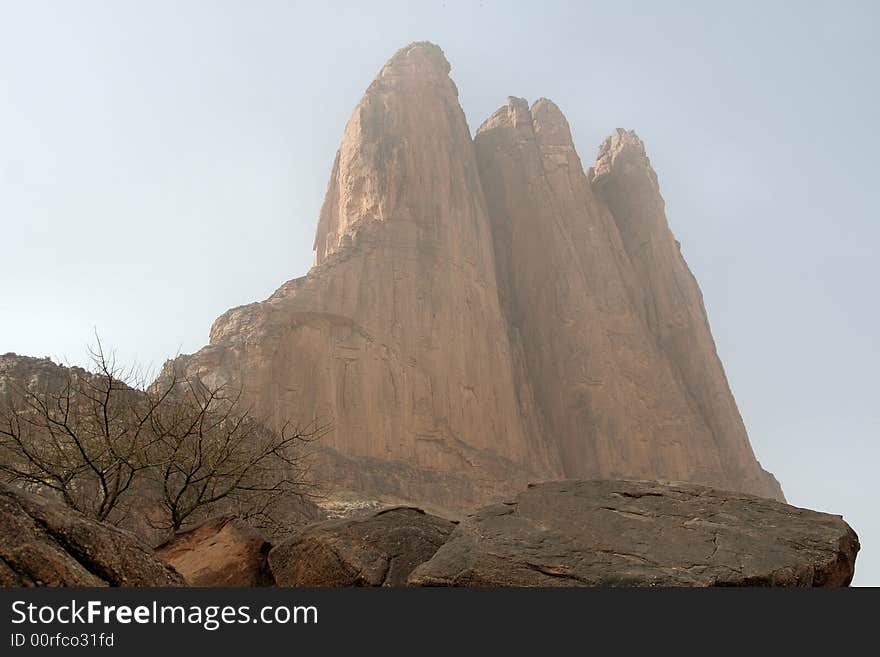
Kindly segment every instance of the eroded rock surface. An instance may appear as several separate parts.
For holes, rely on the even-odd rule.
[[[191,586],[206,587],[256,587],[273,585],[274,581],[268,567],[267,556],[272,546],[260,533],[235,516],[225,516],[208,520],[192,530],[178,533],[174,538],[155,549],[156,553],[179,572]]]
[[[690,484],[603,480],[599,481],[560,481],[531,486],[512,501],[484,508],[463,521],[431,559],[414,570],[409,579],[411,585],[489,586],[847,586],[851,581],[859,545],[855,532],[838,516],[802,509],[772,500]]]
[[[690,481],[782,498],[780,487],[756,462],[715,350],[699,291],[668,228],[655,176],[640,141],[631,133],[618,133],[604,144],[593,177],[600,197],[584,172],[564,116],[554,103],[542,98],[529,107],[524,99],[512,98],[480,126],[475,139],[482,182],[492,224],[499,291],[508,320],[521,340],[532,390],[560,455],[565,478],[655,478]]]
[[[715,347],[700,289],[681,253],[681,247],[669,228],[656,174],[651,165],[643,143],[634,132],[617,129],[602,145],[595,165],[589,172],[592,185],[611,213],[638,284],[637,306],[642,319],[665,357],[696,415],[702,420],[716,446],[726,481],[722,482],[723,486],[781,500],[784,496],[776,479],[758,465],[751,448],[746,430]]]
[[[184,580],[175,570],[155,555],[152,549],[132,534],[103,523],[92,520],[63,505],[0,483],[0,586],[50,586],[55,587],[100,586],[184,586]]]
[[[324,448],[341,453],[342,459],[327,458],[328,468],[347,461],[346,472],[333,472],[333,479],[363,480],[377,462],[389,464],[382,477],[367,484],[407,499],[468,507],[521,488],[529,481],[555,477],[561,472],[558,457],[541,427],[519,355],[511,346],[497,293],[492,238],[471,137],[445,55],[433,44],[417,43],[400,50],[385,65],[365,93],[349,121],[332,172],[316,233],[315,266],[306,276],[286,283],[266,301],[230,310],[213,323],[208,347],[171,365],[209,380],[240,384],[258,412],[275,420],[324,418],[335,430],[322,441]]]
[[[273,549],[269,555],[269,564],[279,586],[339,587],[344,586],[403,586],[414,568],[430,558],[444,542],[455,527],[455,523],[411,507],[397,507],[367,514],[361,517],[326,521],[307,527]]]
[[[594,477],[686,480],[783,500],[779,484],[757,462],[712,341],[700,293],[668,227],[656,178],[639,139],[621,130],[603,144],[595,167],[585,172],[560,109],[544,98],[531,106],[516,97],[490,117],[471,138],[445,56],[436,45],[420,42],[403,48],[386,63],[353,111],[333,167],[315,237],[315,265],[307,275],[287,282],[265,301],[229,310],[212,327],[209,345],[166,366],[243,389],[245,398],[272,421],[323,419],[335,428],[323,442],[314,470],[316,479],[373,499],[401,500],[462,511],[514,493],[530,481]]]

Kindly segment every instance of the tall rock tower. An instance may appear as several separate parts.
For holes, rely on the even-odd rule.
[[[712,342],[698,289],[668,229],[655,177],[637,137],[620,131],[604,144],[596,167],[585,174],[572,142],[567,122],[553,102],[513,99],[486,121],[472,140],[446,58],[433,43],[414,43],[394,54],[369,86],[348,123],[332,171],[315,237],[315,265],[306,276],[287,282],[267,300],[227,311],[212,327],[209,346],[167,365],[212,382],[240,386],[246,399],[272,423],[319,418],[334,428],[322,443],[315,475],[331,489],[458,509],[502,497],[535,480],[569,477],[628,477],[688,480],[780,498],[780,487],[756,462]]]
[[[520,356],[511,349],[497,293],[492,237],[471,137],[445,55],[433,44],[417,43],[396,52],[372,82],[350,118],[331,175],[315,238],[315,265],[306,277],[288,282],[266,301],[230,310],[214,323],[208,348],[180,361],[190,373],[243,386],[246,397],[275,422],[314,417],[333,423],[333,432],[325,438],[319,477],[339,487],[461,508],[523,486],[530,480],[559,477],[561,469],[556,451],[539,425]]]
[[[777,483],[757,464],[715,351],[700,294],[668,228],[656,180],[638,139],[631,133],[618,133],[604,144],[596,168],[588,177],[574,148],[567,121],[553,102],[541,98],[530,109],[524,99],[513,98],[482,124],[475,137],[481,176],[493,228],[497,273],[506,317],[522,341],[529,379],[549,435],[556,443],[566,478],[618,477],[665,478],[698,482],[775,497],[782,496]]]

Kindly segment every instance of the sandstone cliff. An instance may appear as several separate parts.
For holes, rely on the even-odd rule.
[[[703,421],[711,436],[731,487],[769,497],[782,498],[782,492],[776,479],[757,465],[743,422],[730,389],[711,334],[701,292],[680,251],[680,246],[669,229],[656,175],[646,155],[644,146],[634,132],[619,129],[603,143],[595,166],[590,172],[592,184],[610,209],[639,285],[637,306],[643,320],[671,366],[677,380],[695,411]]]
[[[557,442],[565,477],[656,477],[704,483],[780,498],[779,486],[758,466],[716,354],[698,289],[668,228],[654,174],[637,138],[631,133],[618,133],[602,147],[591,185],[574,147],[567,122],[555,104],[543,98],[529,108],[524,99],[512,98],[478,129],[476,141],[481,178],[491,217],[501,298],[509,321],[521,337],[533,391],[547,421],[548,434]],[[638,144],[640,160],[624,148]]]
[[[315,474],[331,486],[374,496],[458,509],[505,496],[533,480],[596,476],[683,479],[781,499],[781,490],[755,459],[712,342],[700,295],[669,231],[653,172],[635,135],[617,132],[603,147],[597,167],[585,174],[573,145],[566,120],[552,102],[512,100],[487,120],[472,141],[445,56],[434,44],[415,43],[395,53],[368,88],[349,121],[334,165],[315,234],[315,265],[306,276],[287,282],[266,301],[230,310],[214,322],[208,347],[166,365],[209,380],[241,386],[246,397],[272,422],[319,417],[334,424]]]
[[[192,374],[240,384],[262,413],[274,419],[320,417],[332,421],[335,430],[325,441],[324,474],[333,484],[456,507],[468,505],[560,472],[559,460],[537,420],[530,391],[508,339],[497,293],[492,240],[471,137],[443,52],[431,44],[415,44],[398,52],[381,70],[352,114],[334,165],[315,240],[316,264],[308,276],[285,283],[268,301],[231,310],[214,323],[208,348],[178,362]]]

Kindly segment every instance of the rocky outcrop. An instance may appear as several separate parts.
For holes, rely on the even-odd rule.
[[[410,585],[489,586],[847,586],[851,581],[859,545],[855,532],[838,516],[797,508],[776,501],[689,484],[605,480],[553,482],[532,486],[511,501],[485,508],[464,520],[432,558],[414,570],[409,579]]]
[[[287,418],[310,419],[316,415],[334,425],[323,445],[353,464],[346,478],[358,476],[377,461],[392,464],[378,485],[406,498],[468,506],[560,473],[558,458],[541,429],[517,352],[511,348],[497,293],[492,240],[471,137],[444,54],[433,44],[418,43],[401,50],[383,67],[358,104],[345,130],[322,209],[315,242],[316,265],[307,276],[286,283],[266,301],[230,310],[213,324],[208,347],[171,365],[211,381],[228,381],[241,386],[258,411],[280,423]]]
[[[454,528],[454,523],[412,507],[397,507],[370,513],[360,518],[324,521],[306,528],[272,550],[269,555],[269,564],[279,586],[339,587],[344,586],[403,586],[414,568],[430,558],[445,541]]]
[[[664,216],[624,212],[614,203],[613,210],[637,227],[622,230],[616,216],[595,193],[577,155],[566,119],[554,103],[541,98],[530,108],[524,99],[512,98],[480,127],[475,138],[478,161],[493,231],[500,294],[508,321],[521,341],[534,394],[560,455],[564,476],[576,478],[617,477],[685,480],[781,498],[781,491],[754,458],[708,331],[698,290],[674,244]],[[621,158],[612,166],[608,152],[620,150],[616,145],[603,147],[594,177],[601,190],[609,190],[612,173],[626,168]],[[649,223],[660,237],[643,238],[667,259],[653,264],[633,244],[641,223]],[[623,199],[647,193],[646,181],[620,182]],[[642,150],[641,175],[654,181],[652,200],[659,199],[655,179]],[[673,341],[668,335],[676,324],[683,326]],[[673,244],[674,253],[665,252],[666,241]]]
[[[580,477],[656,478],[685,480],[782,499],[780,487],[755,459],[714,346],[699,293],[667,225],[654,173],[636,137],[618,132],[603,146],[596,166],[585,174],[563,115],[551,101],[513,99],[489,118],[472,141],[444,53],[431,43],[415,43],[395,53],[368,88],[349,121],[333,167],[315,238],[315,265],[306,276],[287,282],[265,301],[229,310],[213,324],[208,347],[167,364],[167,368],[242,388],[245,398],[273,424],[319,417],[335,429],[323,442],[314,467],[316,479],[383,501],[402,500],[459,511],[512,494],[530,481]]]
[[[41,586],[64,587],[89,586],[181,586],[186,583],[179,574],[155,555],[151,549],[132,534],[103,523],[92,520],[63,505],[0,483],[0,586]]]
[[[71,378],[93,376],[85,370],[79,367],[69,367],[55,363],[49,357],[39,358],[10,353],[0,355],[0,409],[9,403],[23,390],[30,390],[36,392],[60,390]]]
[[[750,445],[747,433],[716,350],[699,286],[681,254],[680,245],[669,228],[657,178],[640,140],[633,131],[618,130],[602,144],[596,164],[589,174],[593,188],[610,210],[640,289],[637,306],[656,343],[664,354],[696,414],[703,420],[714,443],[731,487],[782,500],[782,491],[775,477],[758,467]]]
[[[274,585],[274,580],[268,567],[267,556],[272,546],[262,535],[243,521],[233,516],[226,516],[211,519],[191,530],[179,533],[170,540],[156,548],[156,553],[182,575],[190,586],[205,587],[257,587]]]

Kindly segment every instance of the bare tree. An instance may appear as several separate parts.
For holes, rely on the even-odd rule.
[[[199,381],[189,380],[182,382],[174,404],[161,405],[150,419],[157,439],[152,448],[155,475],[161,486],[161,497],[169,528],[175,530],[217,508],[235,512],[260,527],[276,531],[283,523],[284,514],[289,505],[310,495],[312,488],[308,483],[309,455],[306,446],[326,434],[329,428],[314,421],[306,426],[295,426],[288,422],[277,432],[256,419],[250,408],[243,407],[240,389],[233,393],[224,385],[209,388]]]
[[[8,480],[22,483],[32,488],[54,490],[69,506],[100,520],[111,519],[140,473],[150,466],[145,454],[155,438],[150,432],[149,419],[171,390],[149,396],[134,387],[137,372],[118,367],[112,354],[107,356],[98,340],[90,352],[94,370],[90,372],[77,368],[64,368],[62,381],[47,380],[32,386],[11,384],[4,409],[0,409],[0,470]]]
[[[0,413],[0,472],[6,479],[31,488],[53,491],[68,505],[92,517],[117,523],[144,520],[140,524],[175,531],[216,511],[236,513],[257,525],[274,531],[282,529],[289,506],[312,493],[308,475],[309,456],[306,446],[324,435],[329,428],[314,422],[300,427],[286,422],[279,432],[259,420],[249,407],[243,406],[241,391],[231,392],[227,385],[209,387],[197,379],[180,379],[172,370],[150,386],[139,370],[118,368],[112,354],[106,355],[99,340],[92,351],[92,372],[76,368],[58,368],[63,374],[59,380],[9,386]]]

